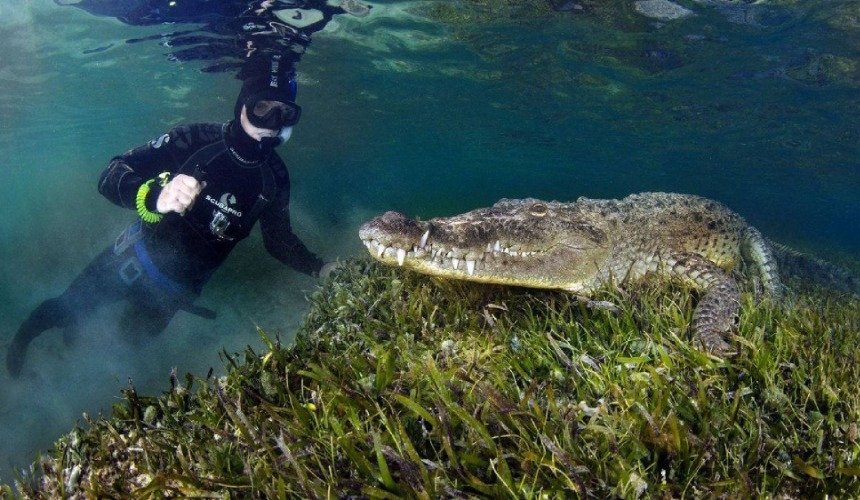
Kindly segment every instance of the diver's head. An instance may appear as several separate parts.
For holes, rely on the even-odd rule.
[[[234,110],[236,121],[249,137],[265,146],[274,147],[288,140],[292,131],[292,126],[296,124],[301,114],[301,108],[294,102],[297,88],[296,82],[291,75],[279,75],[275,74],[264,77],[256,77],[245,80]]]

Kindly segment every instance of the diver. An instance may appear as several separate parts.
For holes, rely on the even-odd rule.
[[[296,84],[293,72],[278,71],[278,56],[274,56],[268,74],[245,80],[235,105],[234,118],[223,124],[199,123],[177,127],[151,142],[112,159],[99,178],[98,191],[114,204],[137,211],[139,218],[81,272],[60,296],[43,301],[20,326],[7,352],[7,368],[12,377],[20,375],[29,343],[47,329],[59,327],[72,338],[80,321],[100,307],[124,299],[130,304],[120,324],[120,331],[135,338],[160,334],[179,309],[212,318],[215,312],[193,304],[205,284],[239,241],[247,237],[258,220],[267,252],[296,270],[312,276],[325,276],[335,265],[322,263],[291,230],[289,211],[289,178],[287,169],[274,147],[288,140],[302,110],[295,102]]]

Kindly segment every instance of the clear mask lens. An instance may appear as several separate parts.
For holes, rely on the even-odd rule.
[[[258,100],[250,107],[249,120],[256,127],[275,130],[294,125],[299,119],[301,108],[294,103],[271,100]]]

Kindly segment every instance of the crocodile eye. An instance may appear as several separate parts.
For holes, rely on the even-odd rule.
[[[528,208],[528,212],[532,215],[538,217],[544,217],[547,213],[547,206],[542,203],[535,203]]]

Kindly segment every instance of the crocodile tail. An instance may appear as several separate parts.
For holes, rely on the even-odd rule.
[[[820,259],[804,254],[784,245],[769,241],[778,265],[781,274],[785,276],[793,276],[824,287],[852,294],[860,298],[860,278],[840,267]]]

